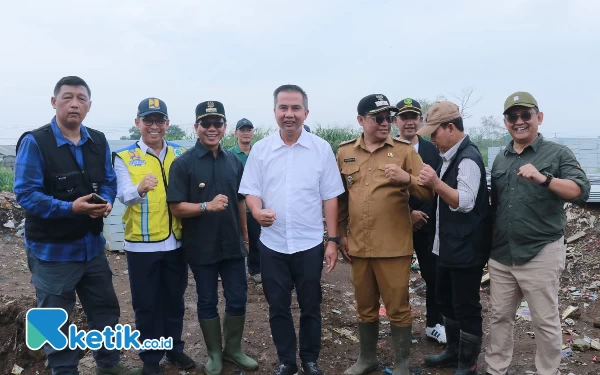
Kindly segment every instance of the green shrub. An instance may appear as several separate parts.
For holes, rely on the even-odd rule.
[[[5,167],[0,167],[0,191],[13,191],[14,179],[14,173],[12,170]]]

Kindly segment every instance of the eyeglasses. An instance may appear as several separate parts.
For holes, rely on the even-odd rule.
[[[386,121],[390,124],[394,122],[395,116],[389,115],[391,116],[373,116],[369,115],[366,117],[369,117],[375,120],[377,124],[381,125],[384,121]]]
[[[222,121],[202,121],[198,124],[203,128],[205,129],[209,129],[212,125],[213,127],[214,125],[215,129],[219,129],[224,126],[225,123]]]
[[[144,125],[149,126],[154,125],[152,124],[156,123],[156,125],[161,126],[165,125],[167,120],[165,118],[159,119],[145,118],[141,118],[142,121]]]
[[[512,124],[516,123],[519,117],[525,122],[531,120],[533,114],[530,109],[529,111],[524,111],[520,113],[506,113],[504,116],[507,121]]]

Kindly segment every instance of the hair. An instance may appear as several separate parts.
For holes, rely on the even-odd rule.
[[[445,129],[449,124],[453,124],[458,131],[464,132],[464,128],[462,116],[447,122],[441,123],[440,126]]]
[[[57,96],[60,91],[61,87],[66,85],[71,86],[82,86],[86,88],[88,93],[88,97],[91,98],[91,91],[88,85],[82,78],[75,76],[68,76],[60,79],[57,83],[54,89],[54,96]]]
[[[296,85],[287,84],[279,87],[275,90],[273,94],[274,100],[274,107],[275,105],[276,107],[278,94],[281,92],[297,92],[301,94],[303,98],[303,103],[305,111],[306,110],[308,110],[308,100],[306,92],[303,89]]]
[[[538,107],[536,106],[533,107],[535,113],[538,114],[539,114],[540,111]]]

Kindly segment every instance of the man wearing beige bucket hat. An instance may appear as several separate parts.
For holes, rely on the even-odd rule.
[[[490,245],[491,229],[488,218],[489,204],[485,169],[482,157],[477,147],[464,132],[463,120],[458,105],[448,101],[443,101],[432,106],[428,111],[425,125],[416,133],[422,136],[431,135],[432,142],[436,144],[441,153],[442,164],[437,171],[425,164],[418,177],[422,184],[432,188],[439,197],[434,200],[435,224],[435,233],[432,251],[439,255],[437,266],[436,298],[445,321],[447,345],[443,353],[436,355],[426,355],[424,359],[429,366],[459,366],[454,375],[476,375],[477,362],[482,340],[482,321],[479,288],[484,266],[488,258]]]

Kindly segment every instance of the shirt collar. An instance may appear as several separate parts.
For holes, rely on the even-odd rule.
[[[245,154],[240,148],[238,143],[236,143],[234,147],[230,150],[233,152],[237,154]],[[252,148],[251,146],[250,149]]]
[[[148,152],[149,146],[144,143],[141,137],[138,142],[137,141],[139,147],[142,152],[144,156]],[[163,138],[162,143],[163,144],[160,154],[168,146]],[[154,153],[154,152],[151,148],[153,155]],[[154,156],[158,156],[160,155],[156,155]]]
[[[360,147],[368,151],[364,139],[364,132],[363,132],[360,137],[357,138],[353,145],[355,147]],[[393,140],[389,134],[384,143],[381,147],[386,144],[392,146],[394,146]]]
[[[295,143],[306,148],[310,149],[313,143],[311,138],[304,128],[302,128],[301,135]],[[274,136],[274,141],[272,146],[272,150],[278,149],[286,145],[281,137],[281,134],[279,130]]]
[[[55,137],[57,144],[57,148],[65,144],[73,144],[73,142],[65,137],[62,133],[56,121],[56,116],[54,116],[51,121],[51,128]],[[93,138],[91,136],[84,125],[82,123],[80,126],[80,137],[79,146],[85,143],[88,139],[94,142]]]
[[[538,152],[537,151],[544,139],[543,140],[543,135],[539,132],[536,138],[527,148],[531,147],[531,148],[534,152]],[[514,140],[511,140],[505,150],[504,152],[505,156],[507,152],[516,154],[517,153],[514,149]]]
[[[444,161],[448,162],[452,160],[456,154],[460,146],[464,141],[466,138],[466,134],[463,138],[447,151],[444,153],[440,153],[440,155]]]
[[[198,138],[196,142],[194,149],[195,148],[197,155],[200,158],[204,157],[207,153],[210,153],[210,149],[209,151],[201,142]],[[219,143],[218,154],[223,154],[223,150],[221,145]]]

